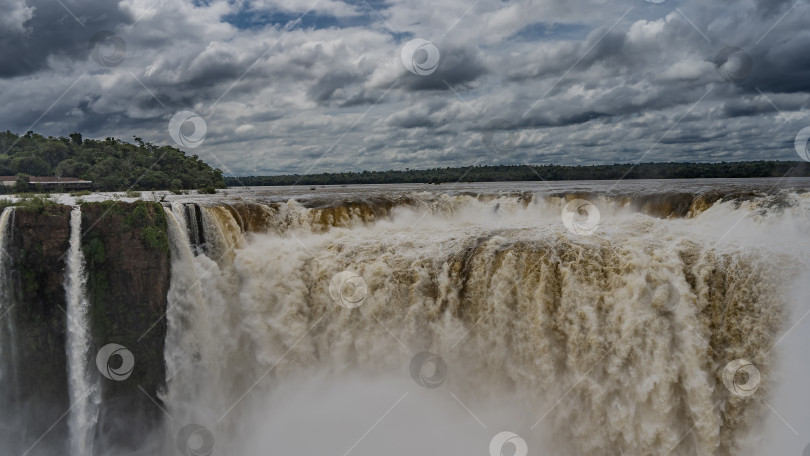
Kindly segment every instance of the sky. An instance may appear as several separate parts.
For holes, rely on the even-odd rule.
[[[685,161],[800,160],[796,138],[810,136],[810,0],[620,0],[231,0],[0,0],[0,130],[62,136],[77,131],[90,138],[114,137],[131,142],[134,135],[153,143],[175,145],[233,176],[509,164],[588,164]]]

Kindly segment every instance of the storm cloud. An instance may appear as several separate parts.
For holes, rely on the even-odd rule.
[[[206,121],[206,140],[193,152],[230,175],[395,169],[506,163],[583,164],[646,161],[797,160],[792,144],[797,132],[810,124],[810,7],[806,2],[756,0],[712,2],[668,0],[662,3],[595,0],[462,1],[393,0],[363,2],[332,0],[253,1],[131,0],[0,0],[0,84],[2,129],[62,136],[78,130],[90,137],[142,138],[155,143],[173,143],[168,130],[169,119],[178,111],[193,111]],[[435,47],[439,63],[429,68],[408,68],[408,61],[429,66],[428,54],[402,57],[406,43],[417,38]],[[494,154],[482,139],[495,125],[508,127],[515,147]]]

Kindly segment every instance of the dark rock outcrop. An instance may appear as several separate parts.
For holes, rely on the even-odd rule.
[[[14,334],[13,359],[4,361],[15,364],[11,368],[13,378],[5,385],[4,414],[25,421],[24,432],[9,436],[12,442],[9,446],[22,452],[37,444],[29,454],[65,454],[67,446],[67,421],[65,415],[69,408],[66,347],[66,312],[64,287],[65,259],[68,253],[70,230],[69,222],[71,207],[54,206],[43,209],[18,208],[14,211],[8,250],[10,261],[10,309],[7,316]]]
[[[170,277],[170,263],[165,214],[160,203],[139,202],[131,204],[117,202],[86,203],[82,207],[83,246],[88,274],[87,288],[92,308],[91,322],[95,352],[108,343],[120,344],[131,352],[135,361],[134,369],[127,379],[120,381],[101,378],[102,403],[97,429],[98,455],[114,450],[138,449],[143,443],[143,437],[159,427],[163,417],[157,393],[164,385],[165,371],[163,352],[167,326],[165,315]],[[110,359],[110,366],[116,368],[123,362],[118,356]]]

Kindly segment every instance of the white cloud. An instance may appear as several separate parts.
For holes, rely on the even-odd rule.
[[[15,24],[7,33],[22,33],[22,24],[27,24],[26,57],[40,61],[0,74],[0,89],[5,97],[0,112],[5,128],[21,132],[59,99],[34,130],[59,136],[81,129],[86,136],[131,138],[133,134],[153,142],[170,144],[166,124],[173,113],[187,108],[205,117],[210,132],[196,154],[220,159],[229,173],[252,173],[256,170],[300,172],[349,169],[415,168],[508,162],[598,163],[636,160],[649,150],[644,160],[795,158],[789,144],[808,110],[808,64],[804,55],[810,36],[803,28],[810,16],[807,8],[797,8],[775,27],[779,14],[761,15],[743,0],[712,6],[689,0],[678,4],[694,25],[667,4],[653,6],[641,0],[630,11],[624,1],[515,1],[483,0],[476,4],[459,0],[436,3],[425,0],[401,0],[369,3],[378,10],[334,0],[320,2],[310,18],[326,15],[362,21],[360,25],[320,27],[269,23],[248,27],[224,20],[240,12],[287,12],[293,19],[310,8],[309,1],[213,2],[197,6],[189,0],[125,0],[96,18],[90,5],[79,13],[93,29],[113,30],[127,42],[125,62],[114,68],[102,68],[86,56],[89,33],[62,12],[46,22],[35,3],[12,2],[3,20]],[[755,70],[746,84],[732,85],[719,78],[711,59],[727,43],[746,48],[755,58]],[[436,73],[425,78],[409,73],[400,62],[401,47],[412,35],[434,41],[443,55]],[[515,152],[500,157],[489,153],[481,140],[481,129],[493,118],[508,119],[521,131]],[[509,39],[528,25],[553,24],[552,34]],[[678,126],[673,124],[711,88],[709,95]],[[0,47],[0,56],[15,63],[17,49]],[[577,32],[562,39],[554,34],[568,27]],[[760,88],[784,113],[780,113],[755,89]],[[674,126],[669,136],[650,151],[663,133]],[[751,133],[765,129],[772,133],[767,139]],[[45,33],[47,26],[63,35],[53,38]]]

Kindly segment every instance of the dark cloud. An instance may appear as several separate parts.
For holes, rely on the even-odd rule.
[[[29,75],[41,70],[62,71],[59,67],[52,67],[49,62],[54,58],[70,60],[86,60],[89,56],[89,45],[94,34],[100,31],[109,30],[114,31],[119,25],[132,23],[134,18],[119,9],[116,2],[95,1],[79,2],[64,2],[66,9],[58,3],[45,0],[10,1],[4,0],[4,15],[10,10],[30,9],[30,17],[16,27],[7,24],[0,28],[0,55],[3,63],[0,67],[0,78],[5,78]]]
[[[424,76],[411,73],[404,69],[403,85],[406,89],[414,91],[435,90],[448,90],[448,83],[451,87],[467,85],[472,83],[487,73],[487,69],[478,57],[477,52],[468,48],[454,48],[440,49],[441,57],[439,65],[434,73]]]
[[[757,10],[762,16],[767,17],[776,15],[786,10],[796,3],[794,0],[755,0],[756,8]]]
[[[336,96],[336,92],[362,80],[355,75],[348,73],[329,73],[319,78],[315,84],[311,85],[307,92],[309,97],[314,101],[322,105],[326,105],[335,98],[345,98],[340,96]]]
[[[193,110],[207,121],[206,142],[194,152],[235,174],[266,170],[296,172],[357,169],[411,168],[507,162],[597,163],[668,160],[795,159],[790,143],[801,128],[810,124],[810,31],[810,7],[787,0],[702,2],[690,0],[653,5],[641,0],[629,12],[626,2],[558,0],[540,2],[484,0],[474,5],[461,0],[449,0],[431,9],[413,0],[357,1],[323,0],[301,21],[296,20],[313,4],[310,0],[232,2],[63,0],[70,13],[57,2],[41,0],[0,0],[0,94],[0,129],[21,132],[30,127],[43,134],[62,135],[81,130],[87,137],[140,137],[156,143],[171,143],[166,123],[177,110]],[[437,70],[428,76],[410,73],[401,62],[402,45],[416,37],[435,43],[441,56]],[[94,34],[105,29],[124,39],[127,53],[119,64],[104,66],[89,58],[88,44]],[[714,66],[718,52],[726,46],[736,46],[751,55],[752,71],[745,79],[726,81]],[[512,152],[495,155],[481,139],[493,119],[506,119],[519,134]]]
[[[806,93],[810,92],[810,40],[810,33],[803,31],[799,31],[794,36],[779,36],[779,42],[769,42],[762,48],[757,47],[751,54],[754,65],[750,79],[743,85],[749,90],[756,91],[757,88],[764,91],[786,93]]]

